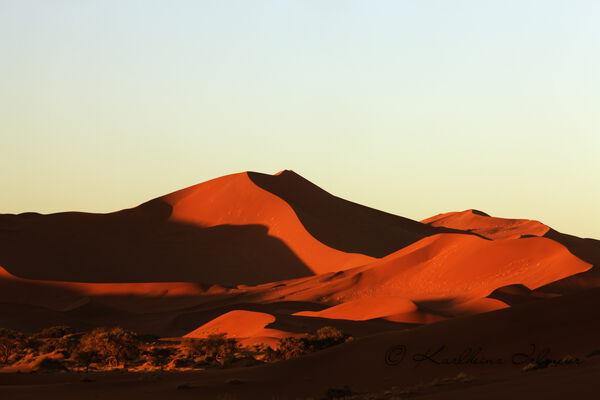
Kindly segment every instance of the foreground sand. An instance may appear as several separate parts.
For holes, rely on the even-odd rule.
[[[521,399],[543,393],[545,398],[557,398],[576,389],[578,398],[593,398],[598,388],[597,375],[600,370],[600,356],[588,356],[600,348],[597,337],[600,321],[593,316],[600,305],[600,290],[593,290],[584,293],[531,303],[493,312],[458,318],[403,331],[377,334],[294,360],[255,367],[194,372],[167,372],[147,374],[125,373],[72,373],[0,374],[0,393],[7,398],[21,399],[42,397],[72,399],[85,397],[98,398],[185,398],[278,399],[318,398],[327,388],[346,385],[359,392],[380,392],[390,387],[412,388],[420,398],[476,398],[485,392],[488,399],[518,394]],[[523,367],[536,358],[566,360],[565,364],[534,371],[523,371]],[[473,380],[465,383],[435,384],[435,380],[455,377],[461,372]],[[397,346],[404,346],[406,354],[402,360],[402,348]],[[574,326],[578,328],[577,336],[572,335]],[[440,353],[435,354],[441,345],[446,347]],[[463,353],[462,361],[453,359]],[[81,382],[87,377],[93,382]],[[464,356],[467,349],[474,351]]]

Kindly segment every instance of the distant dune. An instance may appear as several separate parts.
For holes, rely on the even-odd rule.
[[[473,232],[490,239],[512,239],[527,236],[542,236],[547,233],[551,228],[537,221],[522,219],[509,219],[492,217],[485,213],[477,210],[467,210],[462,212],[452,212],[436,215],[420,222],[437,227],[444,227]]]
[[[462,230],[475,233],[484,237],[495,240],[534,236],[545,237],[561,244],[568,248],[571,253],[595,267],[587,272],[550,283],[542,291],[560,294],[571,293],[590,288],[600,286],[600,241],[588,238],[585,239],[559,232],[540,222],[526,219],[509,219],[492,217],[485,213],[475,210],[468,210],[460,212],[452,212],[436,215],[421,222],[437,227],[443,227]]]

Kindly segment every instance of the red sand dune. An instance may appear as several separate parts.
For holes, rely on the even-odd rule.
[[[251,176],[255,179],[263,174],[240,173],[219,178],[164,196],[160,199],[172,207],[170,220],[181,223],[192,224],[204,227],[213,227],[223,225],[259,225],[267,227],[267,234],[280,240],[314,273],[319,273],[348,268],[370,262],[373,258],[363,254],[348,253],[325,245],[319,241],[307,231],[290,204],[271,192],[261,188],[252,181]],[[280,181],[288,179],[286,173],[273,176],[263,175],[266,179]],[[312,193],[304,190],[301,194],[301,201],[310,201]],[[283,182],[283,184],[294,185],[294,182]]]
[[[220,316],[185,335],[186,338],[205,338],[212,334],[225,334],[229,337],[238,339],[243,345],[250,345],[262,343],[269,345],[276,348],[280,338],[297,335],[275,329],[265,328],[276,321],[276,317],[270,314],[258,312],[242,310],[234,310]]]
[[[422,222],[434,226],[458,229],[475,233],[493,240],[531,236],[538,236],[547,238],[562,244],[572,253],[579,258],[595,267],[589,271],[554,282],[549,283],[547,287],[541,288],[538,292],[542,292],[558,294],[572,293],[594,287],[600,287],[600,241],[588,238],[581,238],[559,232],[537,221],[522,219],[509,219],[492,217],[480,211],[474,210],[467,210],[462,212],[453,212],[442,214],[423,220]]]
[[[306,335],[325,325],[334,325],[360,339],[298,360],[263,367],[229,371],[206,371],[196,377],[206,396],[219,394],[225,380],[242,376],[247,382],[241,398],[266,398],[265,384],[274,393],[314,396],[328,386],[350,383],[364,390],[392,386],[399,375],[402,384],[413,384],[422,379],[439,377],[440,370],[432,367],[391,369],[381,361],[386,349],[397,343],[418,349],[439,343],[459,349],[469,346],[484,345],[487,354],[503,354],[529,346],[532,340],[553,347],[553,351],[578,353],[590,350],[600,330],[593,314],[599,300],[600,272],[600,241],[562,234],[535,220],[494,218],[475,210],[442,214],[420,222],[388,214],[335,197],[289,170],[272,176],[249,172],[222,177],[157,198],[134,208],[108,214],[77,213],[0,215],[0,304],[0,325],[32,332],[51,325],[68,324],[82,330],[109,324],[166,337],[203,337],[212,333],[225,333],[247,344],[266,343],[275,346],[281,337]],[[495,374],[510,371],[507,365],[489,369]],[[583,332],[575,341],[567,340],[574,330]]]
[[[273,309],[277,314],[359,321],[384,318],[390,321],[405,323],[428,323],[451,317],[489,311],[507,306],[501,300],[484,298],[497,289],[509,285],[520,284],[533,289],[586,270],[591,267],[572,255],[562,245],[545,238],[532,238],[496,241],[490,241],[472,235],[452,234],[440,234],[425,238],[397,252],[367,265],[343,271],[275,283],[229,289],[214,286],[209,288],[190,283],[86,283],[26,280],[3,272],[0,277],[0,301],[41,306],[65,313],[65,319],[80,318],[82,326],[111,320],[110,316],[132,329],[149,329],[142,315],[150,311],[154,313],[155,329],[162,334],[178,335],[186,327],[196,328],[234,309],[237,304],[245,304],[244,309],[248,311],[260,311],[251,304],[267,304],[285,300],[299,305],[299,309],[281,310]],[[191,315],[180,328],[174,327],[170,321],[185,313]],[[324,309],[314,309],[310,304],[320,304]],[[241,324],[239,329],[247,329]]]
[[[542,236],[548,232],[551,228],[538,221],[523,219],[511,219],[492,217],[487,214],[480,211],[471,209],[460,212],[452,212],[440,214],[421,221],[423,223],[438,227],[444,227],[473,232],[490,239],[512,239],[524,236]]]
[[[336,306],[319,312],[302,312],[297,315],[315,315],[333,318],[361,319],[363,315],[382,318],[405,312],[416,312],[407,306],[406,299],[415,302],[420,312],[432,313],[444,316],[453,316],[493,310],[507,306],[502,301],[484,298],[498,288],[513,284],[520,284],[533,289],[572,275],[588,270],[591,266],[572,255],[564,246],[545,238],[532,238],[496,241],[490,241],[474,236],[455,234],[441,234],[426,238],[382,259],[365,266],[346,271],[319,285],[312,283],[310,288],[300,292],[305,300],[321,298]],[[407,315],[405,322],[423,321],[416,315]],[[355,315],[350,311],[353,307],[337,305],[347,302],[357,305]],[[289,299],[295,299],[297,295],[291,295]]]
[[[153,200],[134,208],[107,214],[71,212],[43,215],[33,213],[0,215],[0,265],[15,275],[32,279],[89,282],[136,282],[179,281],[228,284],[255,284],[289,279],[359,266],[390,253],[431,234],[448,231],[366,207],[335,197],[290,171],[285,171],[275,176],[248,172],[225,176],[187,188]]]

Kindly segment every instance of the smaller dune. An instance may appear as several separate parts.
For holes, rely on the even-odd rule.
[[[420,222],[436,227],[441,227],[462,230],[472,232],[487,238],[495,240],[502,239],[512,239],[529,236],[544,236],[551,228],[539,221],[524,219],[512,219],[493,217],[487,214],[477,210],[470,209],[460,212],[450,212],[436,215]]]
[[[250,345],[262,343],[276,347],[280,338],[291,336],[302,336],[280,330],[266,328],[266,326],[275,322],[276,316],[266,313],[243,310],[233,310],[218,317],[183,336],[186,338],[205,338],[213,334],[224,334],[228,337],[238,339],[243,345]]]

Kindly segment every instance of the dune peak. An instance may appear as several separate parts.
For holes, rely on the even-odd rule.
[[[285,175],[299,175],[293,171],[294,170],[288,169],[284,169],[274,174],[274,176]]]
[[[463,212],[466,213],[470,213],[481,216],[490,217],[490,215],[482,211],[475,209],[469,209]]]

